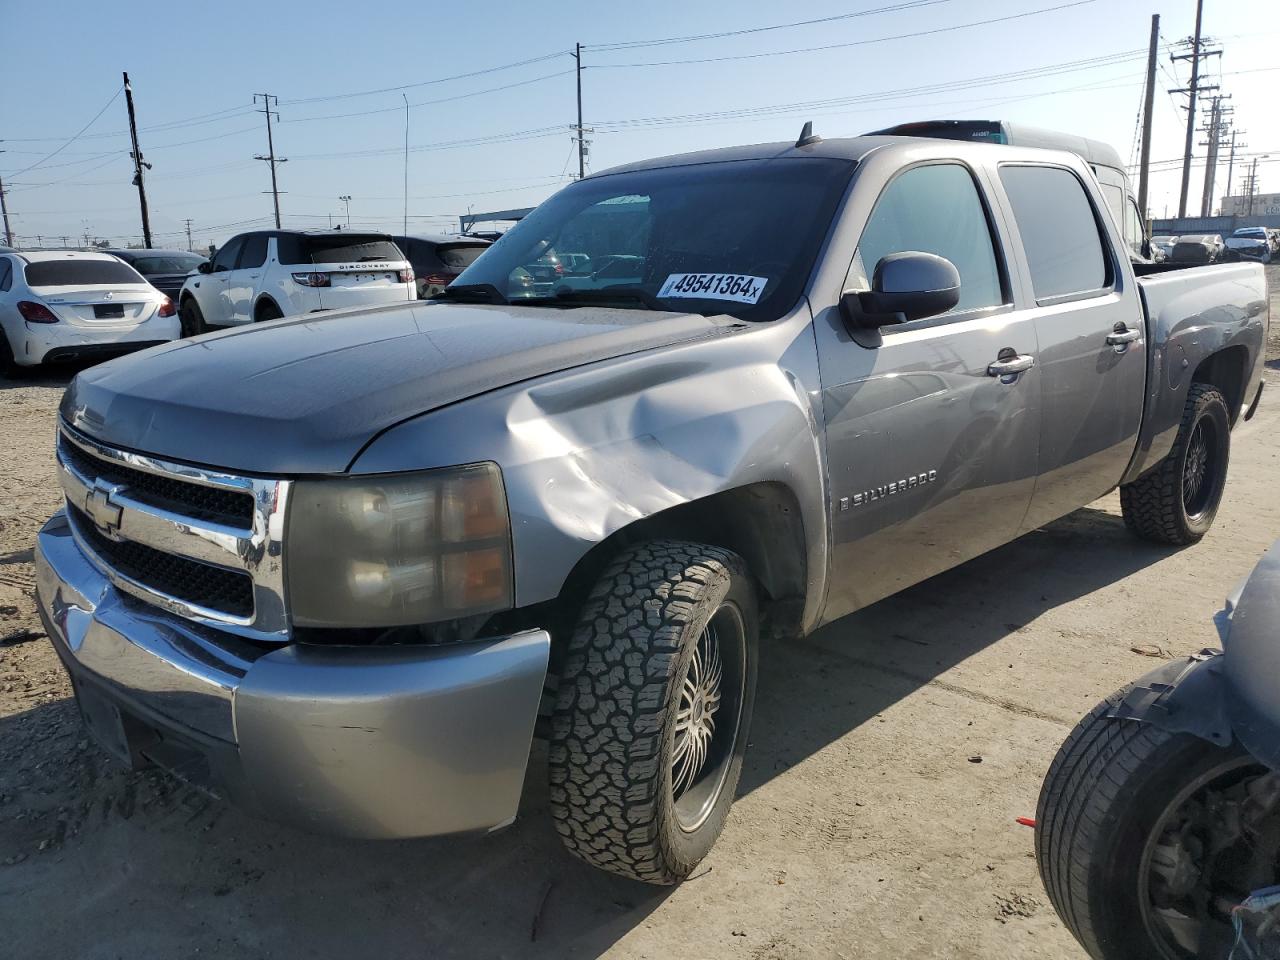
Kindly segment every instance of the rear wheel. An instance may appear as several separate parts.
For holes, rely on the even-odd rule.
[[[1179,545],[1188,545],[1199,541],[1212,526],[1226,484],[1230,447],[1230,422],[1227,404],[1220,390],[1209,384],[1193,383],[1188,393],[1180,428],[1171,451],[1156,468],[1137,480],[1120,488],[1122,512],[1126,524],[1132,532],[1145,539]]]
[[[188,296],[181,304],[179,312],[180,320],[180,330],[183,337],[192,337],[207,332],[208,328],[206,324],[201,310],[193,297]]]
[[[1112,704],[1127,691],[1123,690],[1101,704],[1077,726],[1056,757],[1043,785],[1037,813],[1036,853],[1041,876],[1055,909],[1079,942],[1096,960],[1226,958],[1232,941],[1231,910],[1252,891],[1275,884],[1280,877],[1280,779],[1237,747],[1222,748],[1189,734],[1171,734],[1145,723],[1107,716]]]
[[[631,548],[618,557],[599,579],[582,611],[562,668],[549,752],[552,816],[567,849],[588,863],[623,876],[656,884],[674,884],[687,877],[711,849],[725,822],[738,782],[754,698],[758,625],[754,589],[740,557],[719,547],[657,540]]]
[[[263,322],[282,318],[283,314],[277,305],[271,300],[263,300],[258,305],[255,311],[255,322]]]

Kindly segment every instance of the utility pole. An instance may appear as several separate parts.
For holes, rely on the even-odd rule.
[[[277,164],[287,162],[287,158],[277,157],[274,152],[273,138],[271,122],[273,111],[278,122],[279,116],[278,112],[272,110],[273,104],[278,104],[278,98],[266,93],[254,95],[254,104],[261,97],[265,108],[259,112],[265,113],[269,150],[267,155],[255,155],[255,159],[265,161],[270,164],[275,223],[277,229],[281,228],[281,221],[279,203],[279,194],[276,169]]]
[[[585,177],[585,164],[590,141],[585,139],[585,134],[592,131],[586,129],[583,125],[582,86],[582,73],[581,44],[576,43],[574,55],[576,64],[577,102],[577,121],[575,128],[578,147],[579,171],[578,176],[579,180]]]
[[[1229,200],[1232,196],[1232,192],[1234,161],[1236,156],[1237,150],[1247,148],[1248,144],[1238,141],[1238,134],[1246,133],[1247,131],[1239,130],[1233,127],[1232,134],[1231,149],[1229,159],[1228,178],[1226,191],[1226,195]]]
[[[1253,216],[1254,198],[1257,192],[1257,173],[1258,157],[1255,157],[1252,162],[1252,166],[1248,184],[1248,209],[1247,216]]]
[[[1223,125],[1225,116],[1230,114],[1232,108],[1223,106],[1222,101],[1230,97],[1220,95],[1212,98],[1210,117],[1203,129],[1207,136],[1207,140],[1200,142],[1207,150],[1204,184],[1202,193],[1201,216],[1206,218],[1212,214],[1213,189],[1216,178],[1216,169],[1219,162],[1219,153],[1224,137]]]
[[[346,225],[349,230],[351,225],[350,218],[350,210],[349,206],[352,196],[350,195],[341,195],[338,199],[344,203],[346,210]]]
[[[1148,198],[1150,155],[1152,132],[1152,123],[1159,39],[1160,14],[1153,14],[1152,19],[1146,86],[1143,113],[1143,128],[1140,161],[1138,204],[1140,215],[1145,221],[1149,219],[1147,204]]]
[[[187,240],[188,242],[188,250],[190,253],[193,249],[191,225],[193,221],[192,218],[185,218],[183,222],[185,223]]]
[[[132,182],[138,188],[144,244],[147,249],[152,249],[152,242],[147,201],[145,190],[143,168],[150,169],[152,165],[144,160],[139,146],[134,105],[131,86],[127,72],[123,76],[132,147],[132,155],[135,165],[135,174]]]
[[[5,235],[5,243],[9,246],[13,246],[13,236],[11,231],[9,217],[2,178],[0,180],[0,210],[3,214],[3,223]]]
[[[1190,60],[1192,65],[1191,79],[1188,87],[1170,92],[1186,92],[1189,96],[1188,112],[1178,217],[1185,217],[1189,187],[1195,130],[1196,103],[1198,93],[1205,90],[1217,90],[1217,86],[1201,86],[1199,82],[1201,60],[1211,56],[1223,54],[1221,49],[1210,51],[1203,50],[1202,27],[1203,0],[1197,0],[1197,9],[1194,36],[1188,42],[1192,53],[1180,55],[1171,55],[1171,60]]]

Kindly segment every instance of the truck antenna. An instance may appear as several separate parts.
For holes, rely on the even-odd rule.
[[[820,136],[814,134],[812,121],[806,121],[803,126],[802,130],[798,139],[794,145],[798,148],[822,141]]]

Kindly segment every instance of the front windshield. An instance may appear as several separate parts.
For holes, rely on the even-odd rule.
[[[490,289],[512,303],[533,306],[578,306],[587,303],[728,315],[748,320],[775,320],[796,304],[853,169],[851,161],[808,157],[721,162],[619,173],[580,181],[552,197],[506,234],[457,278],[447,295],[460,296],[469,286]]]

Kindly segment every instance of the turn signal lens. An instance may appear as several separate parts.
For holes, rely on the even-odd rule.
[[[171,299],[166,297],[164,301],[160,306],[157,312],[157,317],[165,318],[175,316],[177,311]]]
[[[330,274],[322,272],[301,272],[291,274],[293,280],[297,283],[303,286],[314,287],[328,287],[331,285]]]

